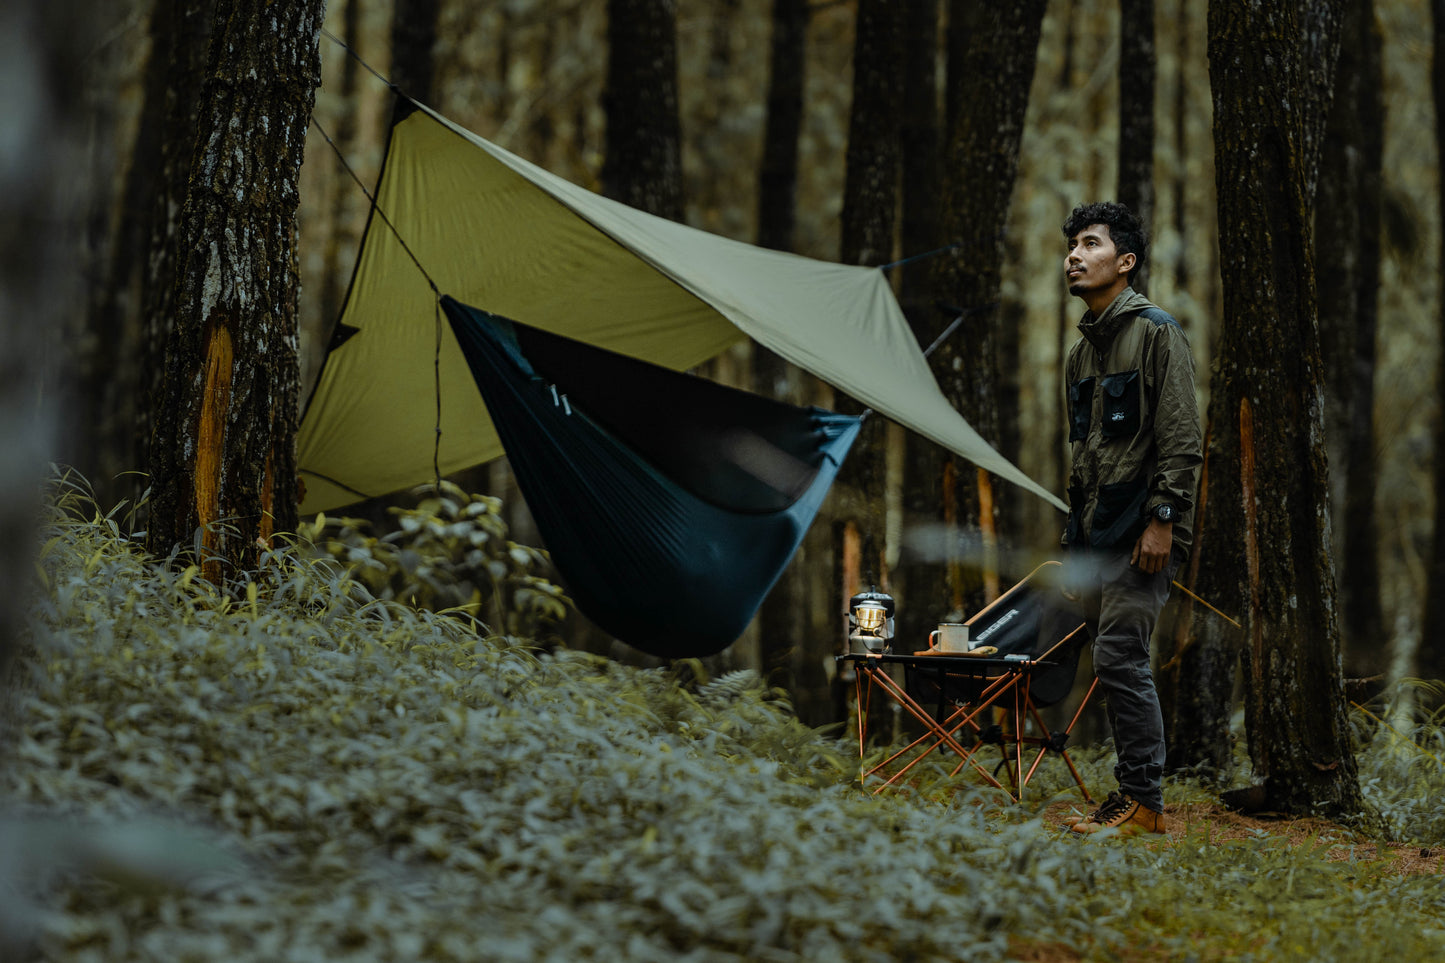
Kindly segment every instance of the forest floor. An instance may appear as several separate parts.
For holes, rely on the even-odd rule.
[[[1003,790],[956,778],[935,752],[894,793],[875,794],[857,775],[898,747],[871,746],[862,760],[853,738],[806,727],[755,671],[706,678],[674,668],[642,669],[568,649],[545,653],[521,639],[477,634],[470,622],[377,599],[335,565],[284,552],[234,595],[148,557],[106,517],[68,509],[48,529],[28,648],[17,662],[0,788],[0,960],[126,963],[170,959],[251,963],[309,959],[372,963],[422,959],[498,963],[598,959],[635,963],[874,960],[1058,963],[1269,963],[1445,960],[1445,722],[1438,713],[1352,715],[1362,796],[1401,843],[1381,842],[1328,820],[1229,812],[1215,783],[1177,775],[1165,781],[1167,836],[1072,838],[1064,823],[1087,808],[1076,785],[1112,785],[1113,747],[1085,742],[1037,767],[1024,806]],[[1243,759],[1229,781],[1247,787],[1252,775]]]
[[[1164,807],[1169,826],[1166,837],[1137,837],[1132,843],[1157,848],[1188,845],[1202,839],[1214,844],[1265,837],[1286,842],[1290,847],[1319,847],[1322,840],[1335,840],[1325,849],[1325,858],[1333,861],[1360,860],[1383,863],[1386,872],[1401,876],[1438,875],[1445,871],[1445,847],[1422,848],[1418,845],[1383,843],[1359,837],[1347,827],[1323,818],[1264,813],[1249,815],[1230,810],[1217,801],[1192,801]],[[1034,941],[1015,936],[1010,939],[1011,957],[1025,963],[1076,963],[1093,958],[1091,954],[1058,942]],[[1079,803],[1063,801],[1052,804],[1044,811],[1045,822],[1062,827],[1090,807]],[[1161,947],[1135,947],[1119,958],[1126,963],[1158,963],[1176,958],[1174,952]],[[1200,944],[1198,959],[1225,959],[1231,955],[1227,949],[1212,953],[1206,940]]]
[[[1320,817],[1301,817],[1284,814],[1265,814],[1247,815],[1229,810],[1217,801],[1184,803],[1165,806],[1169,843],[1161,839],[1155,845],[1177,845],[1202,836],[1211,843],[1263,837],[1281,838],[1293,845],[1317,845],[1321,839],[1338,839],[1327,852],[1332,859],[1362,859],[1388,862],[1391,872],[1399,874],[1438,874],[1445,870],[1445,846],[1423,849],[1417,845],[1383,843],[1358,837],[1348,828]],[[1078,803],[1060,802],[1052,805],[1045,811],[1047,821],[1063,826],[1071,819],[1091,808]]]

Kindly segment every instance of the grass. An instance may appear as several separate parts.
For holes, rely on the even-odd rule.
[[[1445,845],[1438,719],[1391,729],[1361,716],[1363,782],[1399,841],[1368,840],[1320,820],[1249,820],[1222,812],[1206,787],[1178,780],[1165,788],[1174,831],[1156,840],[1070,839],[1057,825],[1077,796],[1062,769],[1044,769],[1027,807],[924,775],[912,790],[874,797],[859,790],[854,747],[798,724],[785,701],[748,672],[699,681],[695,669],[639,669],[473,630],[474,623],[380,599],[327,556],[288,549],[267,554],[261,570],[229,592],[145,558],[116,523],[62,492],[51,517],[29,645],[11,684],[0,829],[0,958],[81,961],[488,960],[1356,960],[1445,958],[1445,889],[1434,849]],[[1075,753],[1091,785],[1105,785],[1111,758],[1105,747]]]

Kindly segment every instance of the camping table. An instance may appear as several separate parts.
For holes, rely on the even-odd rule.
[[[930,651],[911,654],[852,653],[835,657],[838,665],[852,665],[855,671],[860,761],[860,782],[866,785],[871,777],[883,780],[872,792],[876,794],[895,784],[940,745],[961,758],[949,776],[954,777],[968,765],[990,785],[1008,792],[1016,802],[1042,757],[1042,752],[1023,775],[1023,728],[1029,712],[1028,686],[1034,673],[1055,663],[1041,661],[942,654]],[[925,733],[875,766],[864,769],[869,701],[876,688],[924,725]],[[1006,739],[1003,753],[1012,788],[1006,788],[975,759],[979,749],[990,742],[977,718],[996,707],[1007,711],[1013,726],[1013,756],[1010,760]],[[888,666],[897,665],[937,682],[938,700],[930,712],[888,673]],[[970,690],[972,698],[958,705],[949,700],[946,679],[956,691],[962,681]],[[965,728],[970,731],[962,741],[957,735]]]

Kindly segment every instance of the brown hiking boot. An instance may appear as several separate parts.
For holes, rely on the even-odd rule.
[[[1151,810],[1124,793],[1116,791],[1111,793],[1102,806],[1084,819],[1070,826],[1072,833],[1091,834],[1107,829],[1116,829],[1120,834],[1151,833],[1163,833],[1167,831],[1164,813]]]

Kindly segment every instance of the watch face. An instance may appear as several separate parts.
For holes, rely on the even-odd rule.
[[[1164,522],[1173,522],[1175,515],[1173,507],[1168,504],[1161,504],[1154,510],[1155,517]]]

